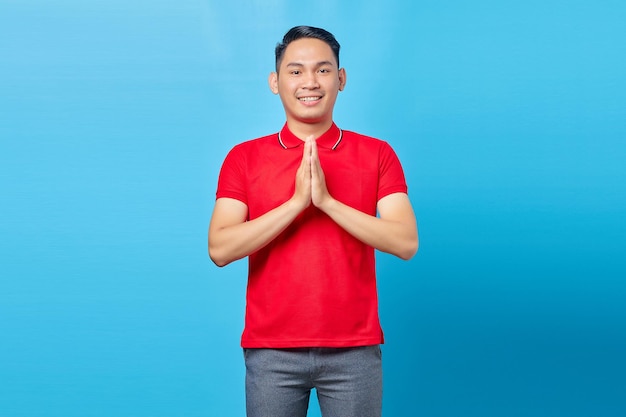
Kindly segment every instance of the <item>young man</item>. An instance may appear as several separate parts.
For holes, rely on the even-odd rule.
[[[209,229],[209,256],[219,267],[248,256],[249,269],[245,326],[241,342],[245,355],[247,412],[249,417],[306,417],[310,391],[315,387],[323,417],[364,417],[381,415],[382,379],[380,344],[384,342],[378,315],[374,248],[409,260],[418,250],[417,226],[400,162],[387,142],[337,128],[333,120],[333,109],[338,93],[346,86],[346,71],[339,67],[339,45],[332,34],[323,29],[301,26],[290,30],[276,48],[276,71],[269,75],[270,90],[280,96],[286,115],[286,123],[280,132],[234,146],[226,158],[220,173],[214,210]]]

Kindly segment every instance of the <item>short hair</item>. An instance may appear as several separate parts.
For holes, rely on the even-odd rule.
[[[338,67],[339,67],[339,55],[340,45],[333,34],[323,29],[309,26],[296,26],[289,30],[284,36],[281,43],[277,43],[275,50],[276,66],[276,72],[278,72],[281,63],[287,46],[293,41],[304,38],[312,38],[321,40],[330,46],[336,58]]]

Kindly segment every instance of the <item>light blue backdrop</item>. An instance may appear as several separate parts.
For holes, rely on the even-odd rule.
[[[626,263],[624,259],[626,228],[626,4],[617,0],[294,2],[271,0],[229,2],[202,0],[154,1],[0,0],[0,417],[244,416],[243,363],[238,345],[243,319],[246,263],[242,261],[219,270],[206,255],[206,234],[219,167],[227,151],[237,142],[277,131],[285,120],[279,99],[271,94],[265,81],[273,66],[273,48],[288,28],[298,24],[321,25],[334,33],[343,46],[341,61],[348,71],[348,86],[339,98],[335,115],[339,126],[382,138],[392,143],[404,165],[420,227],[421,250],[410,263],[379,255],[381,313],[385,332],[385,415],[389,417],[618,416],[626,415]]]

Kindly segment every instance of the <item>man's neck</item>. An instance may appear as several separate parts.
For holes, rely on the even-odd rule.
[[[332,119],[330,120],[318,123],[308,123],[297,121],[291,120],[287,120],[287,125],[289,129],[295,136],[304,141],[307,137],[312,135],[317,138],[326,133],[333,123]]]

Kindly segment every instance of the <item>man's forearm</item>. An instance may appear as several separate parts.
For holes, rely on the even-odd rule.
[[[214,263],[219,266],[223,266],[249,255],[264,247],[283,231],[298,215],[303,209],[302,204],[291,199],[254,220],[223,226],[211,225],[209,229],[209,254]]]
[[[369,215],[333,199],[329,199],[320,209],[328,215],[341,227],[360,241],[381,251],[395,255],[402,259],[407,260],[414,256],[418,248],[418,234],[411,207],[403,209],[409,211],[403,216],[403,221],[385,219]]]
[[[237,201],[225,199],[217,202],[209,230],[209,255],[216,265],[222,266],[251,254],[264,247],[283,231],[303,210],[311,204],[311,168],[310,164],[311,144],[312,137],[308,137],[304,147],[302,160],[295,176],[295,191],[292,197],[286,202],[251,221],[245,221],[248,211],[247,205]],[[257,199],[265,196],[256,196]]]
[[[373,216],[351,207],[333,198],[328,191],[326,184],[325,175],[320,162],[316,143],[312,140],[307,142],[311,147],[311,200],[313,204],[328,215],[341,227],[360,241],[381,251],[392,254],[406,260],[414,256],[418,248],[418,237],[415,216],[408,197],[405,193],[393,193],[382,198],[377,204],[380,217]]]

